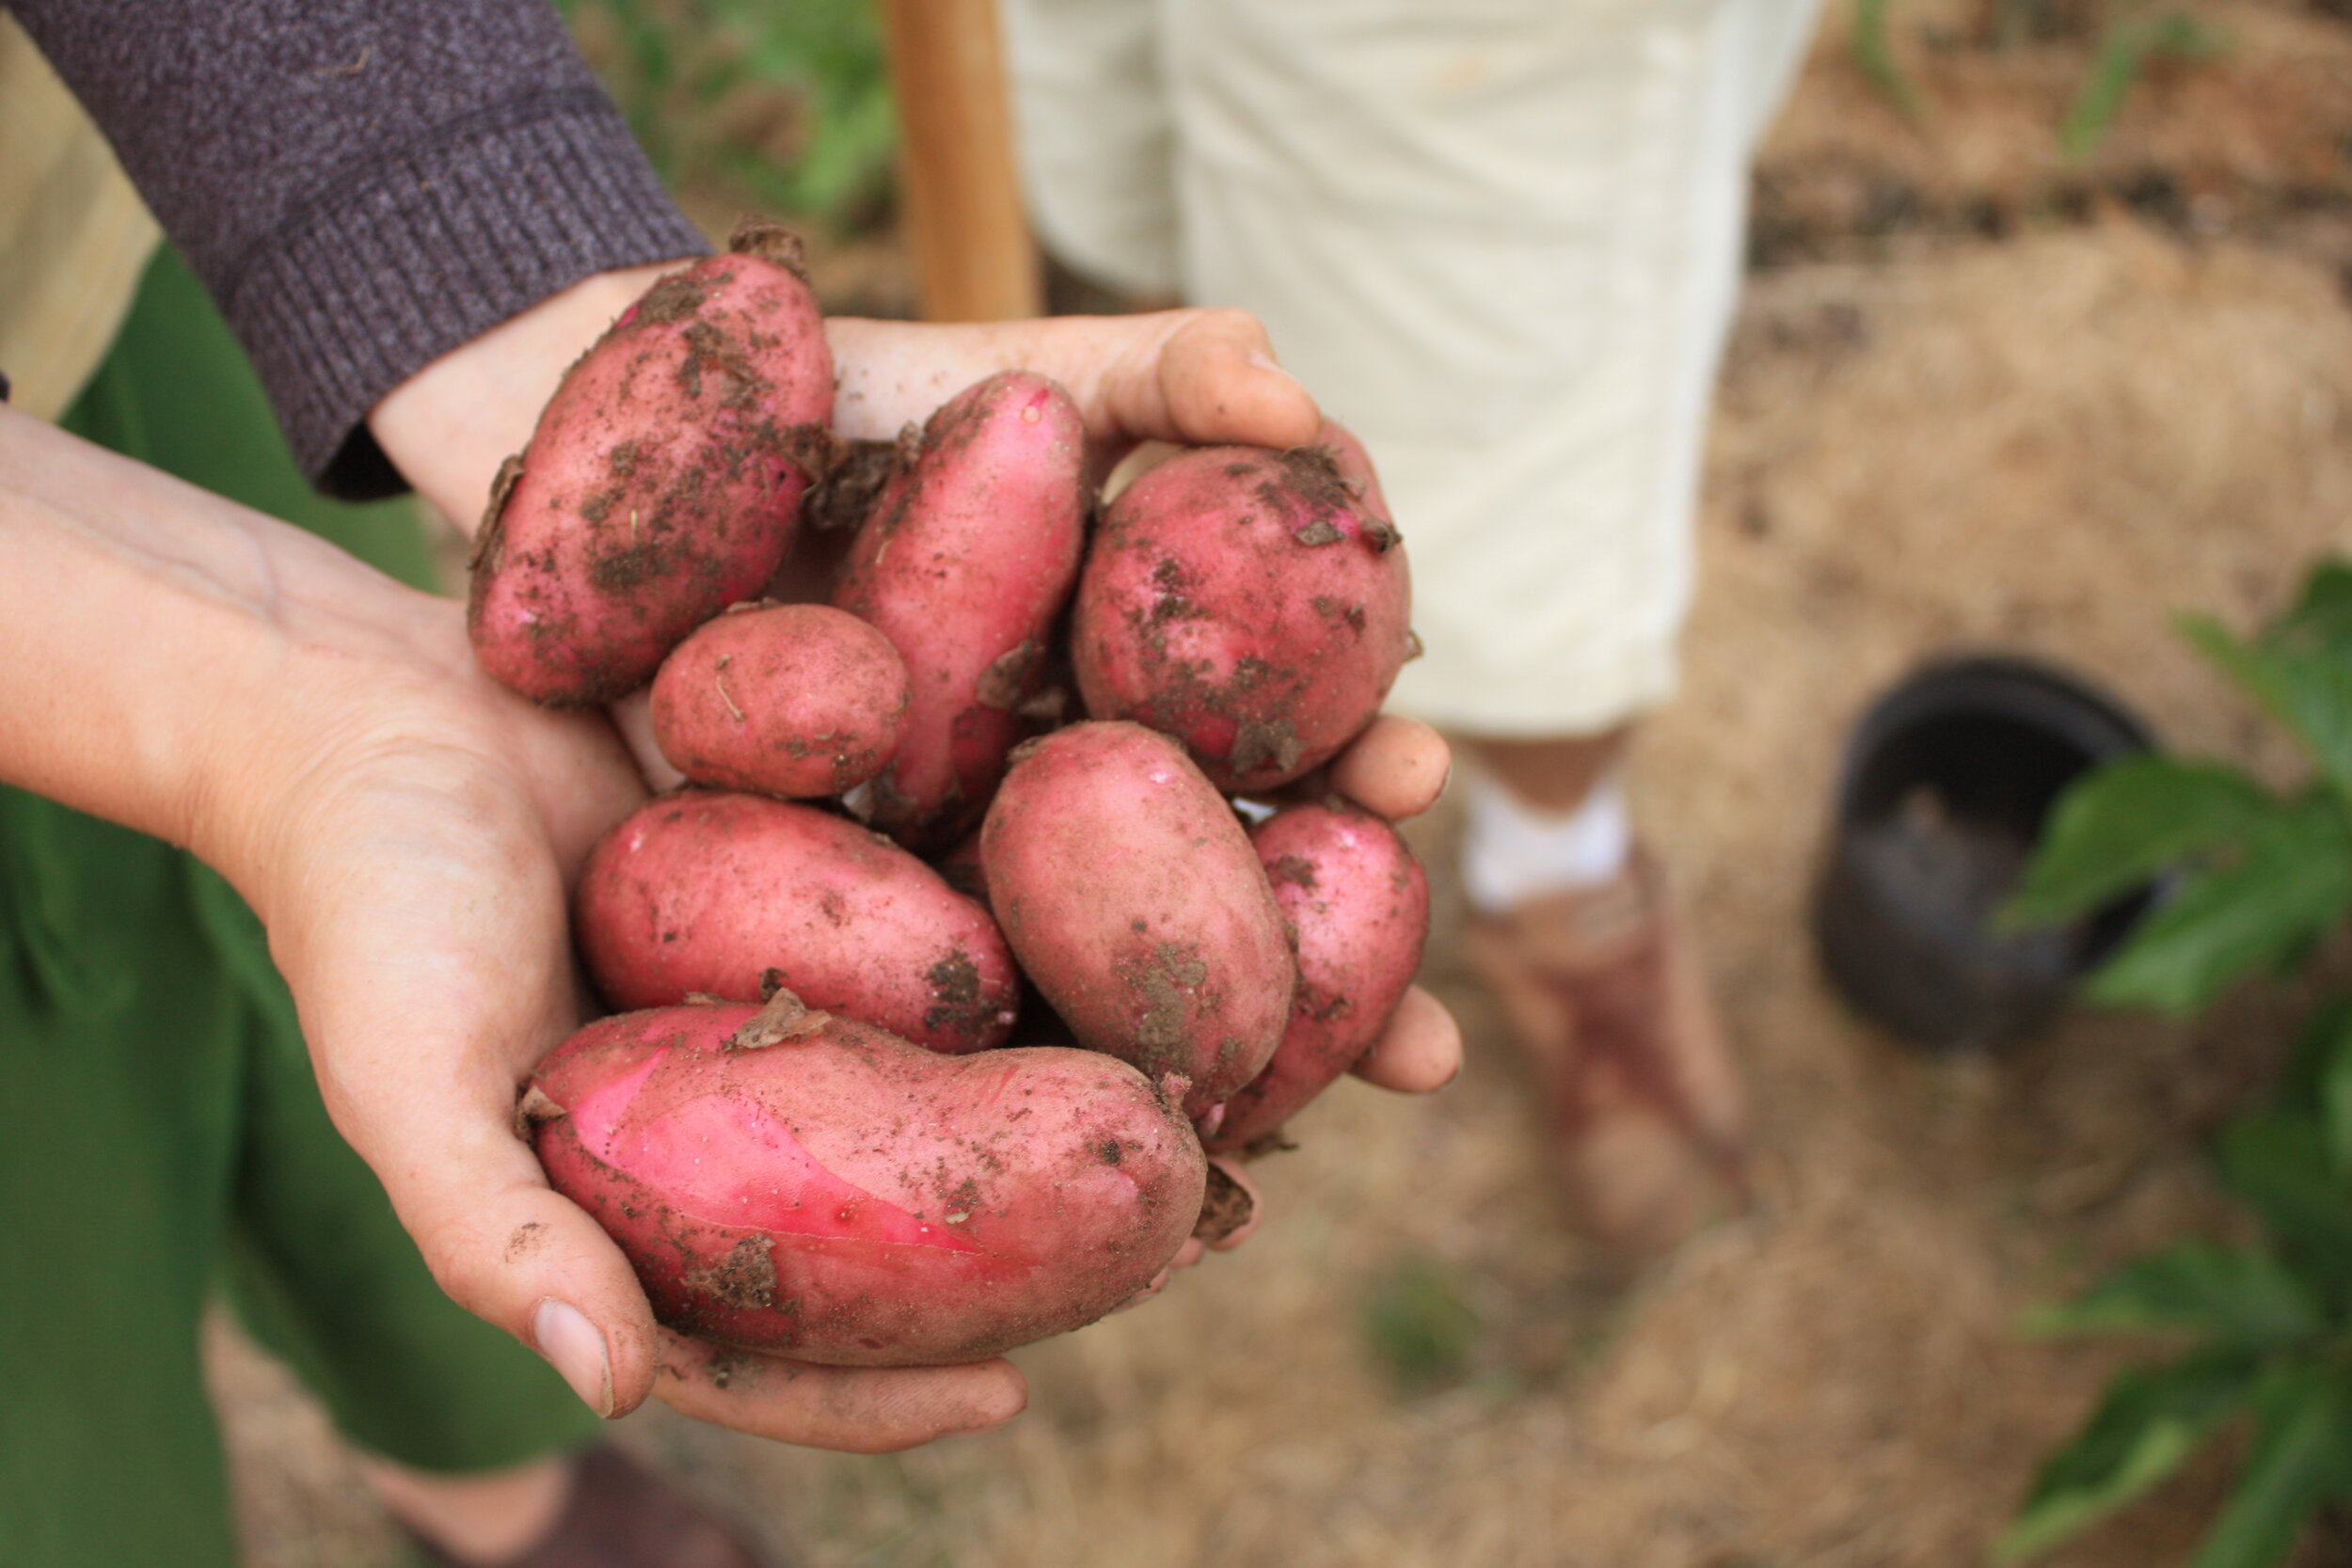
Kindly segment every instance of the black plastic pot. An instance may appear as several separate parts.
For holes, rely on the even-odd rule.
[[[2026,1037],[2051,1016],[2074,982],[2120,942],[2154,896],[2145,888],[2071,927],[1995,935],[1989,919],[2014,887],[2058,794],[2094,764],[2153,745],[2148,727],[2111,698],[2049,666],[2014,657],[1982,657],[1937,663],[1918,671],[1881,699],[1856,725],[1843,764],[1831,838],[1816,892],[1813,924],[1822,963],[1831,980],[1858,1008],[1903,1038],[1935,1048],[1994,1047]]]

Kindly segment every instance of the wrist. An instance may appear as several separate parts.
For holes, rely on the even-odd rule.
[[[349,689],[362,689],[389,667],[428,665],[434,612],[454,618],[455,610],[403,587],[309,535],[74,438],[42,422],[0,408],[0,778],[102,817],[192,848],[244,889],[252,882],[259,843],[287,778],[299,772],[310,701],[327,670]]]
[[[422,498],[469,535],[478,528],[499,465],[526,447],[539,416],[571,364],[660,277],[692,260],[680,260],[601,273],[586,277],[426,365],[386,395],[368,415],[369,429],[390,460]]]

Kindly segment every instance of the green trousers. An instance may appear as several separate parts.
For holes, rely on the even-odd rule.
[[[0,790],[0,1568],[229,1568],[235,1557],[217,1433],[201,1380],[197,1329],[205,1302],[223,1291],[255,1338],[294,1367],[356,1443],[410,1465],[447,1472],[492,1468],[587,1441],[598,1423],[538,1357],[453,1305],[436,1287],[373,1178],[331,1128],[310,1069],[290,997],[269,961],[260,924],[227,885],[184,852],[20,792]],[[176,256],[156,259],[109,360],[64,421],[78,434],[320,533],[414,584],[429,581],[430,559],[405,503],[344,508],[317,499],[294,471],[234,341]]]

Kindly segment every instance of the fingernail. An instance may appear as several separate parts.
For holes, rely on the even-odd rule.
[[[1286,369],[1269,356],[1252,350],[1246,356],[1246,362],[1252,366],[1274,373],[1290,380],[1296,380]]]
[[[611,1418],[614,1403],[609,1359],[603,1336],[578,1309],[555,1298],[543,1298],[533,1313],[532,1333],[538,1350],[584,1402],[601,1418]]]

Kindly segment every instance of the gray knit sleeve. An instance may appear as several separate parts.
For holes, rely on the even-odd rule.
[[[9,8],[105,132],[159,221],[212,293],[261,373],[297,461],[324,490],[358,499],[395,493],[404,483],[367,432],[364,416],[383,394],[430,360],[593,272],[702,252],[707,247],[673,204],[544,0],[8,0]]]

